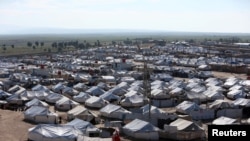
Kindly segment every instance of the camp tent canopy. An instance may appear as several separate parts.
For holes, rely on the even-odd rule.
[[[53,140],[68,141],[75,141],[79,135],[82,135],[82,132],[77,129],[73,126],[69,125],[62,125],[44,124],[40,124],[34,127],[29,129],[28,132],[28,139],[35,141],[49,141]]]
[[[217,125],[227,125],[236,124],[237,123],[237,119],[232,118],[223,116],[222,116],[220,117],[219,117],[213,120],[212,124]]]
[[[137,139],[150,140],[158,140],[159,138],[159,133],[158,135],[159,128],[158,128],[154,126],[150,123],[139,119],[134,119],[134,120],[124,126],[123,129],[122,129],[125,134],[132,137]]]

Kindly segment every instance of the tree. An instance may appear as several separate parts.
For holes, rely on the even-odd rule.
[[[100,47],[101,45],[99,40],[97,40],[97,46]]]
[[[122,42],[126,45],[132,45],[132,40],[131,40],[128,38]]]
[[[12,45],[10,46],[13,48],[16,46]]]
[[[64,47],[68,46],[68,43],[66,42],[64,42]]]
[[[51,48],[48,48],[48,52],[50,53],[51,52]]]
[[[27,46],[30,47],[32,47],[32,42],[27,42]]]
[[[189,43],[193,44],[191,43],[195,43],[196,42],[192,39],[190,39],[189,42]]]
[[[78,46],[79,49],[84,49],[85,47],[86,46],[82,43],[81,42]]]
[[[44,51],[45,52],[48,50],[45,48]]]
[[[4,46],[3,49],[4,52],[8,49]]]
[[[59,42],[58,45],[59,48],[63,48],[64,47],[64,43],[63,42]]]
[[[112,44],[115,48],[116,42],[115,41],[112,41]]]
[[[36,46],[33,46],[34,51],[36,48]]]
[[[56,42],[53,42],[51,46],[55,48],[57,48],[57,46],[58,46]]]
[[[87,48],[91,47],[91,44],[87,42],[86,45]]]
[[[59,46],[57,49],[57,52],[61,52],[62,51],[62,47]]]
[[[40,42],[40,46],[44,46],[44,42]]]
[[[39,44],[39,42],[37,41],[35,41],[35,45],[38,46]]]

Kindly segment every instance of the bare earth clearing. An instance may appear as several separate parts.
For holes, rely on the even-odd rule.
[[[18,111],[16,111],[4,110],[0,109],[0,141],[26,141],[27,139],[28,129],[34,126],[36,126],[29,123],[23,121],[23,113]]]

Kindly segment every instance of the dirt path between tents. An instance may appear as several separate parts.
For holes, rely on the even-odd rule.
[[[27,140],[28,130],[30,128],[34,126],[34,125],[31,124],[23,121],[23,113],[18,111],[16,111],[4,110],[0,109],[0,141],[25,141]]]

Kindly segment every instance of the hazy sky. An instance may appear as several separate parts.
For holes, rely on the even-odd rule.
[[[0,34],[11,32],[25,32],[29,31],[28,29],[50,28],[95,29],[116,29],[149,30],[172,31],[210,32],[225,32],[250,33],[250,0],[0,0]]]

